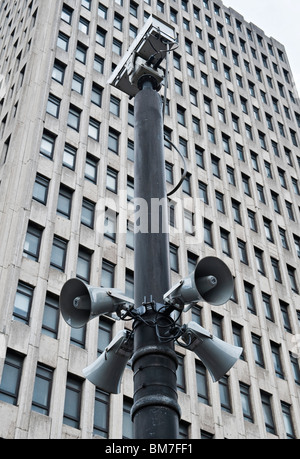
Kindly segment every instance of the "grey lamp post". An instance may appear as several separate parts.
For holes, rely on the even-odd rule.
[[[163,121],[163,102],[157,91],[165,75],[158,66],[171,50],[170,45],[176,43],[173,28],[151,16],[109,79],[109,83],[135,98],[135,197],[134,201],[135,209],[135,278],[134,301],[118,290],[89,286],[79,279],[69,279],[63,286],[60,297],[60,308],[65,321],[72,327],[79,328],[100,314],[115,313],[122,319],[129,317],[134,320],[132,332],[121,330],[95,362],[82,370],[86,378],[105,392],[119,393],[122,376],[128,360],[132,357],[134,377],[134,401],[131,413],[134,426],[134,439],[177,439],[179,435],[179,422],[181,414],[177,399],[176,369],[178,364],[174,346],[175,341],[179,345],[195,352],[210,372],[214,381],[218,381],[234,364],[241,354],[242,349],[222,341],[194,322],[180,327],[174,320],[173,313],[176,309],[180,314],[199,301],[206,301],[217,307],[229,300],[233,291],[233,280],[230,271],[222,261],[215,257],[207,257],[198,262],[195,271],[170,288],[169,242],[168,231],[168,207],[165,174]],[[180,182],[171,193],[178,189],[184,178],[185,171]]]
[[[163,315],[159,312],[163,302],[163,294],[170,288],[169,244],[167,210],[167,201],[165,175],[165,166],[163,144],[163,122],[162,101],[160,95],[152,87],[151,81],[145,77],[142,88],[135,98],[135,166],[134,170],[135,190],[135,200],[136,206],[140,205],[141,216],[147,224],[143,228],[143,232],[138,230],[136,221],[135,232],[135,277],[134,281],[135,289],[134,298],[136,307],[146,303],[147,312],[142,316],[146,323],[139,321],[135,323],[133,365],[134,377],[134,404],[132,410],[135,438],[178,438],[178,429],[180,414],[180,409],[177,400],[176,374],[177,360],[173,342],[161,342],[158,337],[155,326],[150,325],[157,323],[163,334],[164,325],[170,324],[168,317]]]

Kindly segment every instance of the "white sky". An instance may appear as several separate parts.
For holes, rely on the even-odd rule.
[[[284,45],[286,50],[299,96],[300,94],[300,54],[299,50],[300,42],[300,0],[223,0],[224,5],[232,8],[242,15],[247,22],[251,22],[263,30],[268,37],[272,37]]]

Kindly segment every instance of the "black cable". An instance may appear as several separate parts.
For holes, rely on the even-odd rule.
[[[168,197],[175,193],[180,187],[182,184],[187,174],[187,169],[186,162],[183,155],[182,154],[178,148],[170,141],[166,135],[164,135],[164,139],[168,141],[179,154],[181,157],[183,161],[184,166],[184,170],[182,176],[180,180],[173,190],[172,190],[168,193],[167,194]]]

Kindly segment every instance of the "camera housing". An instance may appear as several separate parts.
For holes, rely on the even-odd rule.
[[[177,44],[175,28],[154,16],[150,16],[115,69],[108,81],[108,83],[129,95],[131,97],[135,96],[139,90],[138,81],[140,73],[144,74],[146,73],[157,79],[158,85],[164,78],[164,72],[158,67],[173,45]]]

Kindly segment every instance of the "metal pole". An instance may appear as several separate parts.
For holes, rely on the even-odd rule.
[[[133,366],[134,376],[134,402],[131,413],[134,426],[134,437],[138,439],[178,439],[178,429],[180,416],[180,408],[177,401],[177,391],[176,378],[177,358],[174,349],[174,342],[160,342],[155,327],[151,326],[159,317],[159,329],[163,331],[163,326],[169,323],[168,317],[154,310],[150,305],[151,301],[163,304],[163,295],[170,287],[169,240],[167,229],[168,221],[168,211],[165,180],[165,174],[162,101],[160,96],[152,87],[151,81],[146,81],[140,91],[135,97],[135,218],[135,291],[134,296],[136,308],[146,303],[147,311],[143,316],[147,324],[140,320],[135,322]]]

